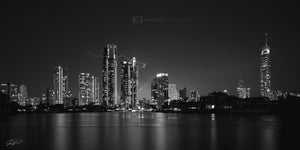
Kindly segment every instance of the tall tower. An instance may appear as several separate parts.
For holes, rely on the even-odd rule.
[[[161,110],[163,105],[165,101],[169,99],[168,90],[169,83],[168,74],[166,73],[160,73],[156,75],[156,78],[154,78],[151,84],[151,98],[153,102],[154,100],[154,104],[156,104],[157,109]]]
[[[94,76],[91,76],[91,84],[90,82],[91,86],[91,103],[96,104],[94,105],[98,105],[100,104],[99,97],[99,86],[100,86],[99,82],[99,78]]]
[[[121,71],[121,104],[122,108],[128,108],[129,106],[134,108],[137,104],[137,96],[138,78],[138,69],[136,63],[136,58],[134,57],[129,61],[124,61],[122,62]]]
[[[131,104],[134,108],[137,104],[137,98],[138,90],[137,92],[138,88],[137,90],[138,86],[138,68],[136,63],[136,59],[134,56],[131,60],[131,65],[130,69],[131,73],[130,80],[131,78],[131,90],[130,88],[131,92]]]
[[[262,49],[260,59],[260,92],[262,97],[266,97],[270,98],[272,97],[271,84],[271,72],[270,55],[270,47],[268,45],[267,36],[267,32],[265,35],[265,44]]]
[[[91,100],[91,91],[92,93],[91,86],[91,78],[89,73],[80,73],[79,76],[79,104],[80,106],[84,105],[88,105]]]
[[[105,48],[104,47],[103,62],[102,66],[103,84],[103,105],[108,108],[112,108],[115,106],[114,105],[118,104],[117,93],[117,46],[112,44],[107,44]]]
[[[130,80],[131,75],[130,66],[131,66],[130,62],[126,61],[123,61],[121,65],[121,92],[120,103],[122,108],[127,110],[131,102],[131,78]]]
[[[64,67],[60,66],[58,66],[54,68],[53,81],[54,99],[53,105],[54,104],[63,104],[64,102],[64,98],[68,96],[69,95],[68,86],[68,69]]]

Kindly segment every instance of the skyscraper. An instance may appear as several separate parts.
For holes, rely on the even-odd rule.
[[[54,68],[53,81],[54,99],[53,104],[63,104],[63,102],[64,98],[68,96],[70,93],[68,89],[68,72],[67,68],[60,66],[58,66]]]
[[[266,97],[272,98],[271,83],[271,72],[270,55],[270,47],[268,46],[267,39],[267,34],[265,34],[265,44],[262,49],[261,53],[260,64],[260,90],[261,96]]]
[[[160,73],[156,75],[156,76],[153,80],[151,86],[151,99],[156,105],[157,109],[161,110],[163,105],[165,101],[169,99],[168,93],[168,89],[169,83],[168,74],[166,73]]]
[[[100,90],[99,92],[100,88],[99,77],[91,76],[91,99],[90,103],[94,104],[95,105],[99,105],[100,103]]]
[[[243,80],[241,78],[238,82],[237,91],[237,96],[240,98],[244,98],[242,99],[249,98],[250,98],[250,88],[245,86],[245,84]]]
[[[136,64],[136,58],[134,57],[129,61],[124,61],[122,62],[121,71],[121,104],[122,108],[126,108],[131,107],[133,108],[136,107],[137,103],[137,97],[138,77],[138,68]]]
[[[129,105],[131,102],[131,78],[131,72],[130,70],[131,66],[130,62],[126,61],[123,61],[121,65],[121,91],[120,104],[123,109],[128,109]]]
[[[19,90],[19,99],[18,97],[19,100],[18,101],[19,105],[24,106],[26,105],[27,95],[28,97],[27,88],[25,85],[20,85]]]
[[[80,73],[79,76],[79,104],[80,106],[84,105],[88,105],[91,100],[91,78],[89,73]]]
[[[99,78],[94,76],[92,76],[88,73],[80,73],[79,76],[79,96],[78,94],[79,100],[79,104],[80,106],[84,105],[93,104],[99,105],[100,104],[99,97]]]
[[[113,108],[115,104],[118,104],[117,93],[117,46],[112,44],[107,44],[105,48],[104,47],[103,60],[102,68],[103,86],[103,105],[108,108]]]
[[[178,91],[176,87],[176,84],[169,84],[168,91],[169,99],[172,100],[178,100],[179,99],[178,95]]]

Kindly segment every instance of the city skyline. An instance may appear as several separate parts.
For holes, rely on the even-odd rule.
[[[267,33],[265,33],[265,44],[262,49],[261,53],[260,64],[261,62],[260,69],[260,96],[263,96],[268,97],[272,99],[272,94],[268,94],[268,93],[272,93],[271,84],[271,77],[270,72],[271,68],[270,63],[270,48],[268,44],[267,35]],[[61,97],[67,93],[64,93],[69,92],[74,93],[68,90],[68,69],[61,66],[57,66],[54,70],[53,82],[54,84],[54,89],[59,88],[55,90],[58,91],[60,90],[57,90],[65,86],[67,87],[64,91],[63,89],[64,92],[59,92],[62,94],[57,94],[56,93],[57,97],[54,97],[55,103],[62,103],[62,100],[57,100],[59,99],[63,99],[58,97],[60,96]],[[106,61],[108,61],[111,57],[113,58],[112,62],[111,62],[114,67],[107,67],[113,69],[116,73],[118,68],[117,67],[119,62],[118,57],[125,57],[128,59],[127,57],[122,55],[120,56],[117,55],[116,45],[111,44],[107,44],[107,45],[104,49],[106,50],[104,50],[107,54],[103,57],[105,61],[102,64],[102,72],[105,67]],[[121,76],[121,86],[121,90],[119,95],[118,92],[117,92],[112,95],[117,95],[116,98],[121,100],[114,100],[114,104],[119,104],[119,102],[117,101],[121,101],[122,93],[122,81],[123,83],[122,70],[124,74],[124,63],[129,65],[130,64],[134,64],[134,65],[137,70],[136,62],[136,58],[134,57],[129,61],[122,61],[120,65],[121,65],[121,74],[117,74],[117,75],[113,77],[115,81],[113,81],[114,86],[114,90],[118,89],[118,83],[114,82],[118,82],[117,77]],[[191,91],[195,90],[195,88],[189,87]],[[110,51],[110,49],[114,49],[112,55]],[[79,91],[79,95],[78,97],[80,102],[80,88]],[[238,96],[241,94],[237,93],[238,97],[245,97],[243,96]],[[93,78],[98,78],[100,77],[90,76]],[[80,87],[81,81],[79,81],[79,85]],[[86,74],[84,73],[80,73],[80,75],[82,74]],[[58,82],[56,88],[56,82]],[[115,96],[112,98],[115,99]],[[147,98],[145,97],[140,97],[143,98]],[[89,77],[89,73],[87,73],[88,75]],[[230,95],[234,95],[233,93]],[[226,89],[223,90],[227,91]],[[87,94],[90,95],[91,93]],[[65,74],[67,75],[62,75]],[[26,89],[27,91],[27,86]],[[197,93],[198,95],[198,90]],[[136,102],[136,97],[135,100]]]
[[[264,2],[259,7],[250,5],[246,8],[241,4],[220,4],[214,9],[210,3],[202,6],[189,4],[182,7],[191,8],[184,12],[180,4],[175,4],[172,8],[167,4],[153,7],[156,12],[151,9],[150,5],[143,12],[140,4],[124,5],[128,8],[137,8],[131,12],[126,12],[120,16],[114,13],[103,16],[92,6],[90,10],[96,15],[83,19],[88,13],[83,12],[86,8],[73,4],[63,9],[55,9],[56,15],[49,14],[49,10],[36,8],[29,10],[18,9],[17,5],[11,7],[9,17],[9,41],[1,61],[7,73],[1,75],[1,83],[9,82],[27,85],[29,96],[40,96],[48,88],[52,88],[51,77],[52,66],[65,66],[69,68],[70,89],[73,95],[77,95],[77,77],[80,72],[88,72],[102,78],[99,70],[102,58],[100,57],[105,43],[115,43],[118,47],[118,54],[130,57],[134,56],[139,60],[147,63],[147,68],[140,71],[140,86],[148,84],[141,93],[141,97],[150,98],[150,88],[149,84],[156,73],[167,72],[171,75],[170,81],[176,83],[179,90],[186,86],[189,90],[194,88],[198,90],[201,95],[206,95],[210,92],[228,90],[230,94],[236,94],[236,81],[241,78],[251,86],[251,96],[260,96],[260,89],[259,60],[260,49],[264,44],[263,34],[268,32],[270,36],[269,44],[272,48],[272,88],[298,92],[299,73],[296,68],[299,63],[297,57],[297,44],[298,39],[296,26],[291,25],[296,14],[292,4],[281,5]],[[144,19],[144,23],[140,24],[133,23],[133,17],[141,15]],[[36,9],[43,17],[29,13]],[[223,15],[222,11],[232,7],[235,8]],[[26,15],[25,19],[17,13],[24,11]],[[8,63],[10,60],[16,60],[23,63]],[[53,22],[54,26],[48,26],[47,21]],[[245,18],[250,18],[250,22],[245,22]],[[74,11],[68,11],[72,8],[79,8]],[[277,7],[284,11],[276,12]],[[103,8],[104,11],[112,8]],[[61,22],[62,18],[66,22]],[[24,25],[23,20],[27,21]],[[108,6],[116,6],[112,4]],[[164,8],[168,8],[168,12]],[[89,27],[87,31],[85,27]]]

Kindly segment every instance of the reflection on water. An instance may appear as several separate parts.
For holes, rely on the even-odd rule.
[[[17,115],[13,117],[9,121],[0,123],[1,139],[1,143],[9,139],[16,138],[23,139],[24,142],[13,147],[14,149],[51,150],[87,150],[109,149],[140,150],[142,149],[151,150],[155,149],[160,150],[170,149],[174,150],[181,149],[209,149],[213,150],[222,149],[234,149],[238,150],[243,149],[255,149],[270,150],[279,149],[287,143],[290,144],[289,137],[282,133],[288,131],[281,123],[281,119],[275,116],[239,116],[211,114],[203,115],[196,114],[158,113],[134,113],[111,112],[107,113],[60,113],[54,114],[27,114]]]

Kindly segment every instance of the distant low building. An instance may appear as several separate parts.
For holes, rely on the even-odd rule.
[[[19,89],[19,93],[18,100],[19,105],[24,106],[26,105],[27,95],[28,97],[27,88],[25,85],[20,85]]]
[[[47,104],[47,99],[46,94],[42,94],[41,99],[41,104]]]
[[[27,103],[27,105],[36,106],[40,104],[40,98],[38,97],[29,97]]]
[[[169,100],[178,100],[179,99],[178,94],[179,96],[178,91],[176,87],[176,84],[169,84],[168,90]]]
[[[179,98],[180,100],[184,100],[184,101],[188,99],[187,94],[187,90],[185,86],[182,90],[179,90]]]
[[[54,97],[55,93],[54,90],[50,89],[46,89],[46,100],[49,105],[54,105]]]
[[[196,89],[192,89],[190,92],[190,101],[199,101],[200,99],[199,100],[200,96],[197,90]]]
[[[0,90],[2,94],[6,94],[9,95],[9,101],[12,102],[18,103],[18,86],[15,84],[8,82],[10,83],[2,84],[0,86]]]
[[[250,88],[249,87],[245,87],[245,84],[243,80],[242,79],[238,81],[237,92],[237,96],[240,98],[244,98],[242,99],[249,98],[250,98]]]

